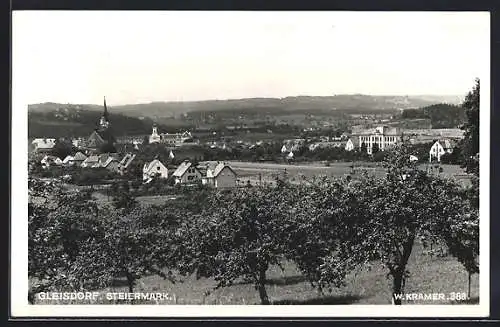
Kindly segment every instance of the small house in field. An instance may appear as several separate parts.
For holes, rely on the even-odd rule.
[[[237,175],[235,171],[228,165],[226,163],[220,162],[213,170],[211,169],[207,170],[207,174],[206,177],[209,184],[217,188],[224,188],[235,187],[237,182]]]
[[[235,187],[237,184],[237,175],[235,171],[227,164],[223,162],[209,162],[207,163],[202,163],[197,167],[203,174],[202,183],[216,188],[226,188]]]
[[[344,147],[346,151],[353,151],[355,147],[354,142],[353,143],[352,139],[348,139],[345,144],[345,147]]]
[[[164,179],[168,178],[168,171],[167,167],[165,167],[161,161],[157,159],[145,164],[143,168],[143,180],[146,181],[155,177],[164,178]]]
[[[175,184],[187,184],[194,183],[201,180],[203,176],[200,170],[192,164],[189,160],[186,160],[180,164],[177,168],[173,174],[175,182]]]
[[[444,140],[439,140],[434,143],[431,147],[429,151],[429,162],[435,161],[440,162],[441,160],[441,156],[447,153],[450,154],[453,152],[456,142],[450,139],[442,139]]]

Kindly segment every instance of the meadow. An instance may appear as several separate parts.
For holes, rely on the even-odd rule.
[[[237,185],[242,186],[246,185],[250,182],[251,185],[275,185],[277,178],[282,178],[286,175],[287,180],[292,183],[304,183],[311,182],[315,177],[326,176],[332,178],[344,177],[348,175],[355,177],[365,172],[372,174],[378,177],[383,177],[386,171],[380,163],[366,162],[354,162],[354,175],[351,174],[353,163],[347,162],[334,162],[327,166],[321,162],[296,164],[284,164],[234,161],[227,162],[237,174]],[[450,178],[465,186],[470,185],[470,179],[458,165],[440,165],[443,171],[439,174],[446,178]],[[150,195],[137,197],[138,201],[145,205],[161,205],[172,199],[172,195]],[[99,192],[94,192],[94,196],[98,202],[105,203],[110,201],[109,197]],[[422,164],[420,167],[425,170],[429,168],[426,164]],[[436,173],[438,169],[434,169]]]
[[[308,283],[293,263],[286,262],[283,264],[284,272],[278,266],[273,266],[268,270],[267,290],[271,303],[275,305],[304,305],[323,304],[328,305],[357,304],[391,304],[391,282],[387,276],[388,270],[379,264],[374,264],[370,267],[361,267],[356,271],[351,272],[347,277],[345,286],[321,294]],[[253,284],[240,281],[231,286],[214,290],[216,284],[215,280],[204,278],[196,279],[195,276],[182,277],[174,283],[157,276],[149,276],[139,280],[134,292],[153,292],[168,293],[171,297],[165,300],[156,302],[144,300],[136,300],[135,304],[184,305],[250,305],[261,304],[258,293],[254,288]],[[420,244],[416,244],[408,265],[410,276],[406,284],[405,293],[444,293],[446,297],[452,292],[467,293],[467,273],[463,267],[455,258],[448,256],[439,256],[427,254]],[[108,300],[102,295],[98,301],[51,301],[47,300],[36,302],[42,304],[82,304],[86,303],[103,304],[121,303],[121,302]],[[474,274],[471,280],[471,298],[460,303],[478,304],[479,300],[479,274]],[[125,280],[117,279],[114,286],[106,289],[98,290],[103,294],[107,292],[128,292]],[[442,301],[418,301],[406,300],[402,305],[421,304],[458,304],[461,302],[448,300]]]

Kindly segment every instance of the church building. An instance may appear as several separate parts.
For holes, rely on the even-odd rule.
[[[101,152],[101,150],[110,150],[102,152],[114,152],[114,145],[116,142],[116,140],[112,133],[109,118],[106,102],[106,100],[104,97],[104,111],[100,119],[98,127],[93,131],[87,140],[86,147],[89,152]]]

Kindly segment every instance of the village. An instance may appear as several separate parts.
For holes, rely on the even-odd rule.
[[[46,176],[58,177],[65,181],[73,181],[81,169],[107,171],[112,175],[122,179],[141,180],[144,185],[156,180],[168,180],[170,184],[186,186],[199,184],[217,188],[229,188],[241,186],[262,185],[263,174],[268,184],[287,174],[287,167],[282,165],[299,165],[305,162],[310,166],[330,166],[334,164],[345,168],[340,175],[352,173],[355,161],[363,162],[380,161],[384,154],[396,145],[405,142],[416,149],[410,160],[439,166],[441,162],[453,164],[453,153],[457,144],[463,137],[463,131],[459,129],[405,129],[383,125],[369,129],[353,126],[350,133],[345,132],[337,136],[320,135],[304,138],[299,137],[276,142],[258,140],[251,142],[244,140],[225,140],[223,136],[219,140],[202,143],[188,131],[176,133],[160,133],[155,123],[150,135],[137,137],[132,136],[116,138],[113,134],[107,106],[104,99],[104,110],[97,127],[90,134],[88,138],[76,138],[69,140],[50,138],[36,138],[31,143],[30,165],[40,167],[39,171],[44,171]],[[243,156],[242,151],[255,154],[250,159]],[[263,160],[269,166],[271,162],[277,165],[263,169],[262,164]],[[55,170],[61,173],[47,175],[47,171]],[[146,147],[149,147],[148,155],[141,155]],[[243,165],[239,162],[253,162],[254,165]],[[104,178],[94,184],[103,184]],[[352,162],[350,166],[341,163]],[[274,171],[266,175],[265,171]],[[57,151],[62,146],[64,151]],[[205,153],[199,152],[204,148]]]

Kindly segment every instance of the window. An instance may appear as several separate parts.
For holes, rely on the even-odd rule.
[[[190,177],[189,175],[187,179],[190,181],[194,179],[194,176],[190,175]]]
[[[157,167],[157,170],[160,170],[160,167]]]

